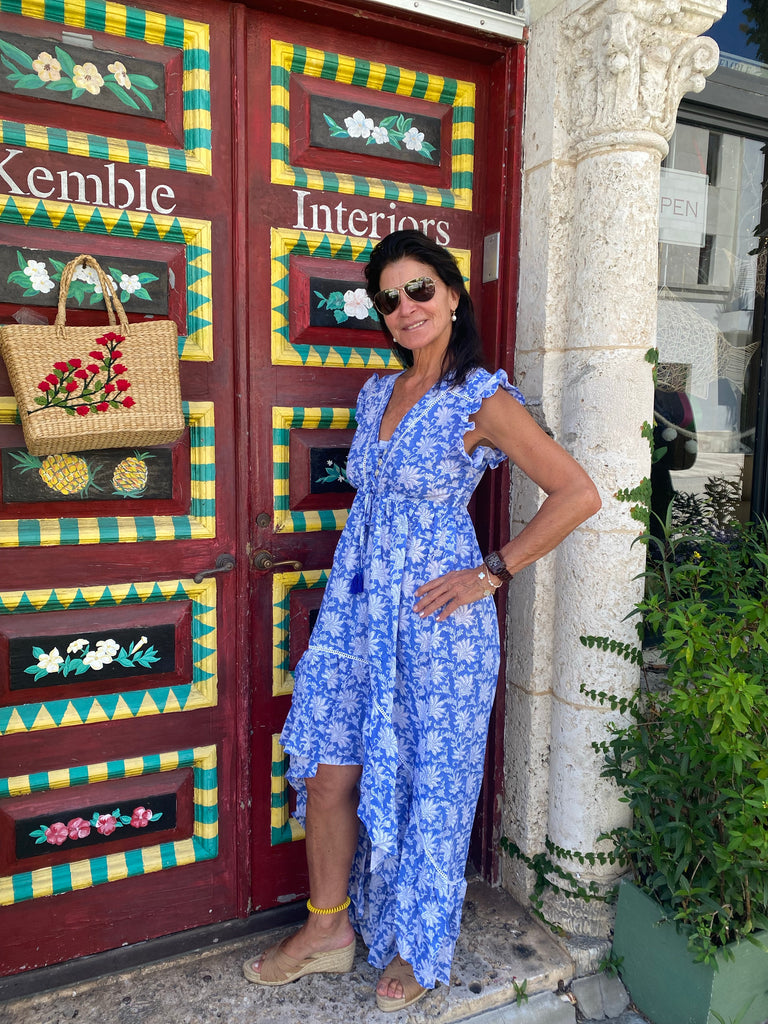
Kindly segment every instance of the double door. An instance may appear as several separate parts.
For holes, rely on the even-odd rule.
[[[187,431],[175,446],[67,453],[35,461],[26,453],[10,386],[0,363],[0,918],[15,941],[0,957],[5,975],[276,906],[305,890],[302,832],[292,816],[278,736],[288,708],[295,664],[307,642],[352,492],[344,476],[357,392],[369,374],[397,369],[362,290],[362,269],[376,240],[397,227],[418,227],[455,251],[479,307],[492,363],[508,361],[516,190],[514,185],[520,60],[516,50],[485,42],[464,45],[453,32],[404,30],[395,18],[316,8],[299,21],[240,4],[167,1],[134,8],[117,4],[0,0],[0,89],[5,113],[0,140],[0,320],[53,322],[61,263],[83,251],[94,254],[117,283],[130,321],[165,316],[176,321]],[[504,479],[495,479],[478,498],[478,523],[485,544],[502,540]],[[69,297],[68,322],[98,324],[105,313],[96,288],[83,279]],[[480,284],[484,237],[501,232],[501,275]],[[493,815],[482,815],[478,849],[490,857]],[[494,794],[493,742],[486,801]]]

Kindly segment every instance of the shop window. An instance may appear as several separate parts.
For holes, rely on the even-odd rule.
[[[654,434],[657,458],[652,470],[653,510],[663,522],[672,503],[674,514],[684,516],[703,508],[711,525],[725,525],[729,519],[745,520],[767,511],[752,491],[757,462],[763,478],[768,449],[759,418],[766,403],[760,368],[763,360],[768,209],[768,124],[764,137],[678,120],[661,173],[660,230],[659,234],[658,361],[655,397]]]

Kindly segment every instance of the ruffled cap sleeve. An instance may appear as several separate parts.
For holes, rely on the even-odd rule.
[[[500,369],[492,374],[485,370],[479,368],[468,379],[465,384],[468,406],[467,412],[469,416],[478,411],[484,399],[493,396],[500,386],[521,404],[525,406],[525,399],[522,393],[515,385],[510,382],[506,371]],[[495,448],[481,447],[475,450],[469,458],[474,462],[481,460],[493,469],[507,458],[506,454]],[[468,422],[466,430],[473,430],[473,425]]]

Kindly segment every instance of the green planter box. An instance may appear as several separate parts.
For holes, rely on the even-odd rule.
[[[657,903],[629,882],[622,882],[619,893],[613,948],[617,957],[623,958],[620,973],[634,1003],[655,1024],[716,1024],[716,1018],[710,1015],[710,1010],[716,1011],[728,1024],[750,1005],[739,1024],[766,1024],[768,1020],[768,953],[748,941],[733,945],[734,960],[718,956],[719,968],[694,962],[687,948],[687,938],[671,923],[663,921],[664,915]],[[760,932],[758,938],[768,947],[768,932]]]

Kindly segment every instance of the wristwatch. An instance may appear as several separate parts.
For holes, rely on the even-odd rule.
[[[513,576],[507,568],[499,552],[497,551],[488,554],[484,559],[484,563],[490,571],[504,582],[511,580]]]

